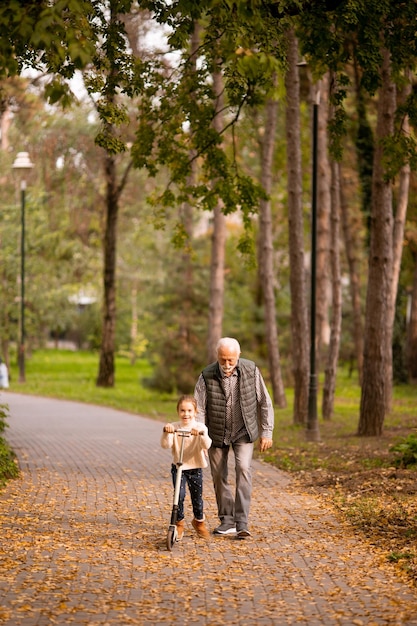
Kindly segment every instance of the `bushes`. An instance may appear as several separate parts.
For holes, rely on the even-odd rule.
[[[408,467],[417,465],[417,434],[412,433],[408,437],[404,438],[396,444],[389,449],[396,454],[395,465],[397,467],[407,468]]]
[[[15,455],[5,440],[1,435],[7,426],[8,406],[4,404],[0,404],[0,486],[5,486],[6,480],[17,477],[19,473],[19,469],[17,464]]]

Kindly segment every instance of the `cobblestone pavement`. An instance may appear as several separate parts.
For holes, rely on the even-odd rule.
[[[0,398],[10,406],[9,426],[5,434],[18,456],[23,475],[0,492],[1,553],[0,572],[0,623],[8,626],[93,625],[113,626],[173,624],[207,626],[238,624],[244,626],[302,624],[315,625],[350,625],[417,624],[417,593],[397,576],[368,545],[360,542],[348,528],[342,526],[322,504],[311,496],[293,493],[287,475],[258,461],[254,465],[254,491],[251,519],[252,540],[239,541],[226,536],[205,541],[198,538],[192,528],[189,496],[186,501],[186,535],[171,553],[165,547],[172,502],[169,452],[159,448],[162,423],[115,410],[6,392]],[[217,524],[216,508],[208,469],[205,474],[206,515],[211,529]]]

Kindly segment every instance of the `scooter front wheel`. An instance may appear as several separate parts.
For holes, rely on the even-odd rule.
[[[172,552],[173,547],[176,542],[177,536],[177,531],[176,526],[171,525],[168,530],[167,537],[167,549]]]

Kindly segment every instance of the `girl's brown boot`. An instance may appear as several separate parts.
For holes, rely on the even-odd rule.
[[[196,531],[199,537],[206,539],[208,539],[210,536],[209,530],[207,528],[204,521],[199,521],[195,519],[192,520],[192,525],[193,527]]]
[[[179,520],[181,521],[176,522],[177,533],[177,537],[176,541],[180,541],[183,537],[185,525],[185,521],[183,520]]]

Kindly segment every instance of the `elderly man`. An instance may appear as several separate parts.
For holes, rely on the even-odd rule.
[[[214,535],[223,535],[236,534],[239,540],[251,536],[248,526],[248,519],[252,489],[251,465],[255,440],[260,439],[260,451],[265,451],[272,446],[272,434],[274,423],[273,405],[260,371],[254,362],[240,357],[240,346],[237,339],[226,337],[219,340],[217,347],[217,361],[207,366],[201,373],[197,381],[194,394],[198,404],[198,420],[205,422],[212,444],[209,453],[211,471],[215,491],[220,524],[214,531]],[[234,453],[236,480],[236,487],[234,496],[228,482],[228,456],[231,447]]]

